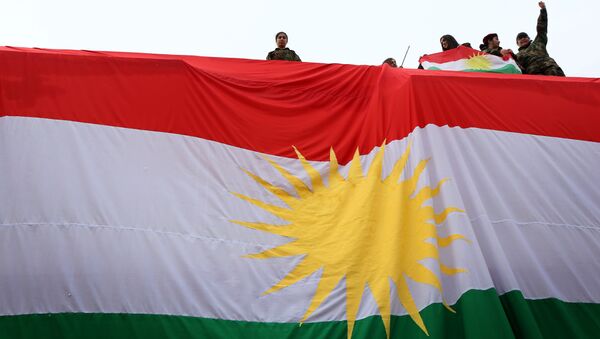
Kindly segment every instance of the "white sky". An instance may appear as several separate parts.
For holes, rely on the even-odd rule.
[[[400,64],[407,46],[412,45],[404,67],[416,68],[420,54],[440,52],[439,39],[443,34],[452,34],[461,42],[471,42],[476,49],[485,33],[495,32],[499,34],[502,47],[517,50],[514,40],[517,32],[526,31],[534,38],[539,8],[535,0],[454,0],[370,1],[308,0],[287,1],[255,0],[251,1],[199,0],[0,0],[0,44],[9,46],[159,53],[264,59],[267,53],[275,47],[274,34],[281,30],[288,32],[290,40],[288,46],[299,54],[303,61],[378,65],[387,57],[395,57]],[[600,77],[600,44],[596,42],[600,21],[600,0],[550,0],[546,2],[549,14],[549,39],[548,50],[568,76]]]

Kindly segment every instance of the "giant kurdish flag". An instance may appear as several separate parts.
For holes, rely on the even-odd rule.
[[[596,338],[600,332],[600,79],[404,70],[381,67],[121,53],[9,48],[0,48],[0,338],[534,338]]]

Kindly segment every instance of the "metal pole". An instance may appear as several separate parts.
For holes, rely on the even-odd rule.
[[[409,44],[405,54],[401,65],[400,64],[400,68],[402,68],[408,53],[410,49],[410,45]]]

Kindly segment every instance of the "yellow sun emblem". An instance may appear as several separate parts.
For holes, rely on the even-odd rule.
[[[492,63],[486,58],[484,53],[476,53],[471,56],[465,61],[469,69],[480,70],[487,70],[491,69],[492,65]]]
[[[467,270],[444,266],[439,259],[438,248],[450,246],[455,240],[462,239],[468,241],[463,235],[455,234],[440,238],[437,233],[437,225],[442,223],[450,213],[463,211],[455,207],[449,207],[437,214],[432,206],[424,206],[425,202],[438,195],[445,179],[440,181],[435,188],[427,186],[417,191],[417,183],[429,160],[421,160],[411,177],[399,182],[408,160],[411,147],[410,143],[387,177],[382,178],[385,141],[374,158],[366,176],[361,167],[360,156],[357,150],[351,162],[347,179],[338,172],[338,164],[334,150],[330,151],[329,178],[326,186],[320,174],[295,148],[298,157],[310,179],[311,187],[272,160],[265,158],[295,189],[295,194],[291,194],[282,188],[271,184],[255,174],[244,171],[253,179],[287,204],[288,208],[277,206],[237,193],[235,195],[289,222],[285,225],[275,225],[256,222],[232,221],[246,227],[292,238],[291,242],[247,257],[261,259],[304,255],[303,259],[282,279],[262,294],[269,294],[289,286],[322,269],[317,289],[301,321],[305,321],[327,297],[344,277],[346,288],[346,315],[348,327],[348,338],[351,338],[360,303],[367,285],[376,302],[389,338],[390,332],[391,310],[391,283],[395,284],[399,301],[416,324],[427,334],[429,334],[409,289],[407,277],[416,282],[433,286],[442,294],[442,287],[436,271],[450,276]],[[425,259],[435,259],[437,268],[433,271],[420,262]],[[454,311],[444,302],[449,311]]]

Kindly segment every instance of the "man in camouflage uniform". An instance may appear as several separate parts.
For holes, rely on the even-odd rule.
[[[482,52],[500,57],[504,59],[507,54],[514,59],[523,73],[523,67],[518,63],[517,58],[513,51],[510,49],[504,49],[500,46],[500,42],[496,33],[490,33],[483,38],[483,44],[479,46]]]
[[[288,40],[288,35],[284,32],[278,32],[275,37],[276,43],[278,47],[274,50],[268,53],[266,60],[280,60],[297,61],[301,61],[300,57],[296,53],[296,52],[286,47]]]
[[[558,76],[565,76],[564,72],[558,65],[555,60],[549,57],[546,47],[548,41],[547,34],[547,11],[544,1],[539,1],[540,13],[537,23],[537,36],[532,42],[526,32],[518,33],[516,40],[519,50],[517,57],[517,61],[522,67],[525,74],[551,75]]]
[[[513,54],[512,50],[508,49],[504,49],[500,46],[500,42],[496,33],[490,33],[483,38],[483,44],[480,46],[482,51],[488,54],[497,55],[495,56],[502,57],[506,54]]]

